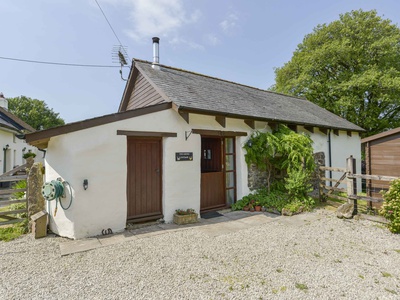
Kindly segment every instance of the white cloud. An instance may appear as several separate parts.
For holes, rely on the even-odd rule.
[[[185,10],[182,0],[130,0],[129,3],[131,10],[132,29],[127,30],[128,35],[137,41],[142,41],[146,40],[150,37],[156,36],[163,37],[167,37],[171,40],[175,40],[175,43],[180,42],[188,42],[180,37],[180,31],[186,25],[197,22],[201,16],[200,11],[196,10],[189,13]]]
[[[234,31],[238,26],[238,22],[239,18],[237,14],[233,13],[229,13],[226,18],[222,21],[219,24],[223,32],[227,34],[232,34]]]
[[[221,41],[218,38],[215,34],[209,33],[211,34],[205,34],[203,38],[206,43],[210,45],[215,46],[219,44],[220,44]]]

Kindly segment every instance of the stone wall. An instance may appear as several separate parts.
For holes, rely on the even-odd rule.
[[[267,171],[261,171],[252,163],[248,168],[248,186],[251,191],[253,191],[267,186],[267,175],[268,175]],[[318,174],[320,166],[325,166],[325,152],[318,152],[314,154],[314,159],[316,167],[312,177],[312,181],[311,181],[313,188],[313,193],[318,193],[319,179],[318,180],[319,175]],[[271,174],[271,182],[275,179],[275,174]],[[278,176],[281,177],[283,176]]]
[[[258,189],[267,187],[267,178],[268,172],[259,170],[255,164],[251,164],[248,168],[248,186],[251,191],[257,190]]]

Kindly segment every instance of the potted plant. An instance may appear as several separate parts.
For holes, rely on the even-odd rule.
[[[250,209],[249,205],[247,205],[243,207],[243,211],[249,211]]]
[[[255,201],[255,205],[254,208],[255,206],[255,211],[259,211],[257,212],[261,211],[261,205],[259,201]]]
[[[33,164],[33,161],[36,156],[36,154],[32,152],[31,151],[30,149],[29,152],[28,152],[24,154],[23,153],[23,157],[27,162],[29,164]]]
[[[177,209],[173,217],[173,222],[176,224],[181,225],[194,223],[198,222],[198,215],[195,211],[194,209],[190,209],[190,208],[185,210],[179,209]]]

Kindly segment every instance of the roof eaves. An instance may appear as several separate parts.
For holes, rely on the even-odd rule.
[[[13,114],[7,110],[2,107],[0,107],[0,112],[13,122],[14,122],[25,129],[26,130],[31,132],[35,132],[36,130],[31,126]]]
[[[102,125],[131,118],[156,112],[172,108],[172,103],[163,103],[155,105],[137,109],[124,112],[115,113],[71,123],[64,125],[44,130],[26,134],[26,142],[29,143],[46,139],[61,135]]]
[[[364,143],[372,141],[389,136],[400,132],[400,127],[390,130],[377,134],[373,135],[369,137],[367,137],[361,140],[361,143]]]
[[[283,119],[277,119],[257,117],[251,115],[227,113],[218,111],[209,110],[182,106],[177,106],[177,110],[184,112],[201,114],[208,115],[215,115],[223,116],[236,119],[250,119],[258,121],[268,122],[283,123],[296,125],[303,126],[310,126],[329,129],[341,130],[345,131],[362,132],[366,131],[360,127],[358,128],[360,129],[331,126],[319,124],[304,122],[296,122],[291,120]]]

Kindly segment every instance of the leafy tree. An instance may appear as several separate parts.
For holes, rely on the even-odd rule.
[[[8,110],[15,115],[37,130],[46,129],[57,126],[65,124],[64,120],[59,117],[59,113],[54,112],[53,109],[49,108],[45,102],[41,100],[33,99],[23,96],[19,96],[21,97],[8,98]]]
[[[367,135],[371,135],[400,126],[400,29],[389,20],[380,18],[375,10],[369,11],[356,10],[340,15],[340,19],[329,24],[318,25],[311,34],[306,35],[302,43],[298,45],[291,60],[282,67],[276,69],[276,83],[271,89],[275,91],[293,95],[303,97],[352,122],[367,130]]]

